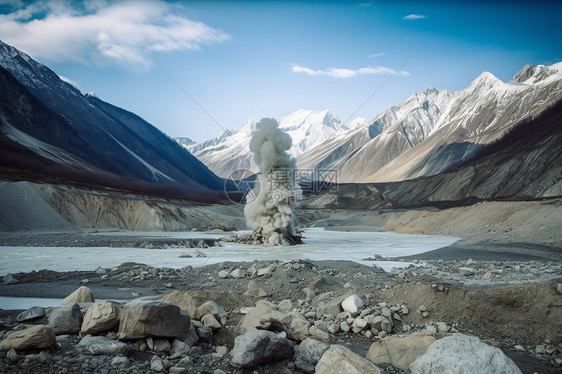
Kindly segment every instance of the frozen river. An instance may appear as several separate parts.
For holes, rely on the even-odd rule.
[[[226,261],[280,260],[302,259],[307,258],[311,260],[348,260],[368,264],[375,263],[387,270],[395,266],[405,264],[392,261],[365,261],[364,259],[378,255],[385,257],[392,257],[414,255],[450,245],[459,238],[439,236],[404,234],[389,232],[350,232],[328,231],[321,228],[310,228],[305,230],[303,239],[306,244],[289,247],[268,247],[247,245],[235,243],[225,243],[221,246],[200,249],[207,257],[195,257],[195,248],[179,248],[157,249],[105,247],[16,247],[0,246],[0,275],[44,269],[59,271],[84,270],[94,270],[99,267],[110,268],[125,262],[136,262],[158,267],[180,268],[186,266],[201,266]],[[219,238],[220,234],[192,232],[124,232],[119,235],[141,238],[172,238],[177,239],[200,238]],[[192,254],[193,258],[179,257]]]

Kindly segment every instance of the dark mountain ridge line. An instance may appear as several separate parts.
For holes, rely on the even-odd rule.
[[[0,166],[12,179],[18,177],[13,169],[21,168],[23,175],[31,176],[36,180],[46,179],[61,183],[73,183],[102,186],[141,193],[151,193],[189,199],[222,202],[226,197],[223,189],[231,187],[229,183],[215,175],[198,160],[168,136],[135,114],[112,105],[90,95],[83,95],[79,90],[60,79],[56,73],[15,48],[0,42],[0,78],[3,89],[1,94],[2,124],[0,128],[3,133]]]

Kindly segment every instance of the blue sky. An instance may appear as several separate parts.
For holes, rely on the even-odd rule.
[[[300,108],[317,110],[330,109],[343,121],[357,117],[371,118],[415,93],[431,87],[456,91],[465,87],[483,71],[489,71],[505,82],[526,64],[551,64],[562,61],[562,44],[556,31],[560,29],[561,2],[487,2],[321,1],[309,2],[255,1],[113,2],[109,1],[67,2],[24,2],[17,0],[0,0],[0,39],[28,53],[77,85],[82,92],[94,91],[100,98],[138,114],[170,136],[185,136],[201,141],[220,135],[224,129],[238,127],[249,118],[273,117],[278,119]],[[373,97],[358,110],[374,92]]]

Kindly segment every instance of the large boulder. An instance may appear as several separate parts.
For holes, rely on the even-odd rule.
[[[499,374],[521,374],[519,368],[500,349],[488,345],[482,342],[476,337],[459,334],[454,334],[436,341],[430,345],[425,354],[417,358],[409,367],[412,374],[449,374],[460,373]]]
[[[48,317],[48,325],[52,328],[56,335],[69,334],[76,334],[80,331],[83,320],[83,317],[80,306],[76,303],[68,303],[52,310]]]
[[[295,363],[296,367],[308,373],[314,373],[316,365],[324,353],[330,347],[329,343],[309,338],[302,341],[295,349]]]
[[[95,336],[87,335],[81,339],[81,340],[76,346],[76,350],[82,353],[92,355],[110,355],[118,353],[126,347],[126,343],[114,340],[109,339],[103,336]]]
[[[212,315],[219,320],[227,315],[226,311],[219,305],[211,300],[204,303],[199,307],[197,308],[196,313],[196,318],[199,319],[208,314]]]
[[[84,286],[81,286],[63,300],[63,304],[72,303],[80,303],[95,302],[95,298],[94,298],[93,294],[89,288]]]
[[[341,302],[341,306],[343,310],[348,312],[352,314],[353,315],[357,315],[361,311],[364,306],[364,302],[363,301],[358,295],[354,294],[346,298]]]
[[[44,308],[39,306],[34,306],[17,315],[17,321],[19,322],[23,322],[45,317],[46,313]]]
[[[318,315],[322,315],[326,314],[335,317],[342,311],[341,304],[343,300],[348,297],[344,295],[332,299],[328,301],[323,301],[318,303],[317,310]]]
[[[384,338],[379,341],[372,344],[369,349],[366,358],[376,364],[390,364],[395,367],[403,370],[407,370],[410,364],[414,362],[418,357],[424,354],[429,346],[436,340],[434,336],[421,334],[414,334],[403,337],[393,336]]]
[[[338,345],[333,345],[327,350],[326,350],[317,364],[315,370],[315,374],[338,374],[342,373],[351,374],[381,374],[384,372],[368,360],[353,352],[344,346]]]
[[[102,302],[97,302],[88,308],[85,314],[81,328],[81,335],[94,334],[117,329],[119,322],[119,307],[114,303],[107,301]]]
[[[250,328],[265,329],[265,330],[269,329],[272,323],[280,320],[284,318],[285,314],[275,310],[274,306],[267,303],[258,302],[255,307],[251,308],[241,322],[239,327],[242,334]]]
[[[249,328],[245,333],[236,337],[233,349],[230,353],[231,357],[231,363],[234,367],[241,368],[249,368],[264,363],[290,358],[294,355],[294,344],[282,334],[278,334],[268,331]]]
[[[44,349],[49,348],[56,344],[56,337],[53,329],[48,326],[42,325],[38,325],[29,328],[11,333],[0,343],[0,350],[8,350],[13,349],[17,350],[30,349]]]
[[[159,301],[173,304],[188,312],[190,316],[197,316],[197,308],[206,302],[210,300],[220,304],[224,308],[227,310],[238,309],[244,306],[248,306],[250,305],[233,293],[228,292],[201,290],[194,291],[190,291],[186,292],[174,291],[171,293],[163,296]]]
[[[188,336],[191,321],[189,315],[182,313],[178,306],[167,303],[145,300],[136,299],[124,305],[120,315],[119,333],[118,333],[119,339],[136,339],[150,336],[155,337],[173,337],[182,340]]]

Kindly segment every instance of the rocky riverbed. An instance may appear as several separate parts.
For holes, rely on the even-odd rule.
[[[368,266],[349,261],[318,261],[300,260],[284,261],[227,262],[195,268],[189,266],[181,269],[159,268],[133,263],[89,271],[55,272],[46,270],[5,275],[0,286],[0,296],[68,297],[61,307],[1,311],[0,358],[3,372],[89,373],[156,372],[183,373],[273,373],[312,372],[323,373],[350,372],[423,373],[424,362],[438,363],[449,356],[469,369],[476,350],[500,359],[507,372],[556,373],[562,371],[562,268],[559,261],[538,261],[428,260],[421,257],[412,265],[386,272],[375,265]],[[450,348],[446,353],[432,342],[447,339],[441,349]],[[108,302],[95,299],[114,299],[120,301]],[[24,344],[26,333],[31,343]]]

